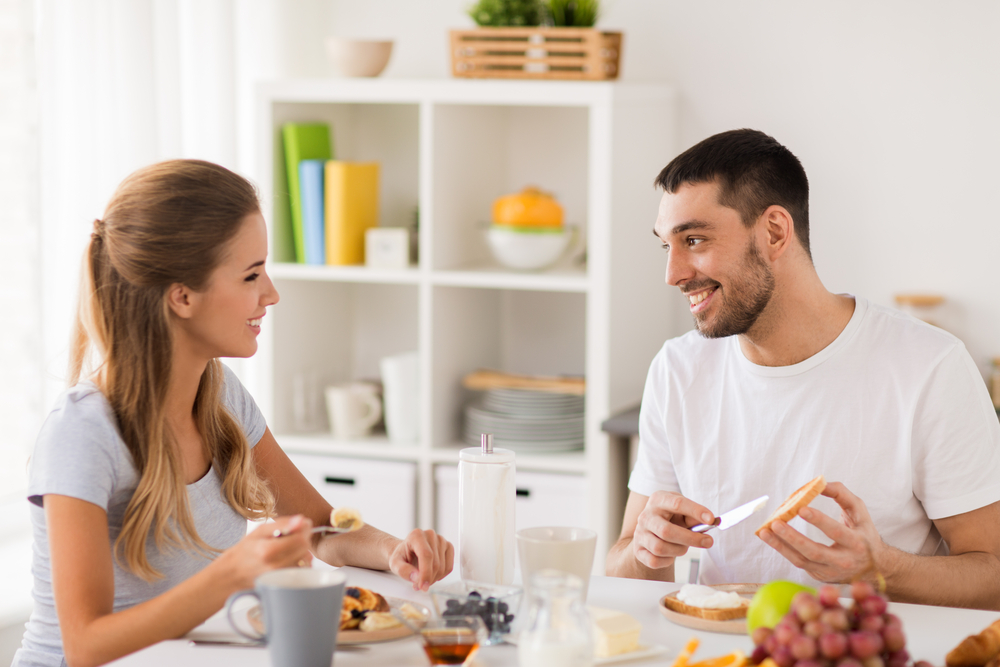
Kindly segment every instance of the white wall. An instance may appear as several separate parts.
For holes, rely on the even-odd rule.
[[[772,134],[801,158],[811,179],[813,253],[819,273],[831,290],[864,295],[878,303],[891,305],[894,292],[930,291],[946,295],[948,304],[940,322],[964,340],[985,374],[991,356],[1000,356],[1000,261],[1000,228],[992,191],[1000,179],[1000,46],[1000,4],[991,1],[865,0],[713,0],[607,0],[601,27],[625,31],[623,79],[668,81],[678,86],[680,97],[680,147],[687,147],[715,132],[749,126]],[[473,25],[464,12],[471,0],[436,0],[432,4],[387,0],[333,0],[316,6],[332,35],[390,36],[398,41],[385,77],[448,77],[447,28]],[[663,298],[664,286],[650,285],[651,303]],[[317,41],[313,56],[323,57]]]

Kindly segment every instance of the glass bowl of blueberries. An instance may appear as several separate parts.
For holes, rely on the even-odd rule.
[[[436,614],[440,616],[477,616],[481,618],[487,629],[489,636],[484,645],[498,644],[503,642],[505,636],[511,633],[512,625],[519,614],[522,597],[522,589],[518,587],[470,581],[455,581],[436,584],[429,589]]]

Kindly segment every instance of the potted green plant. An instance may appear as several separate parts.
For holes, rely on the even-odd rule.
[[[620,32],[599,30],[593,27],[600,16],[600,0],[478,0],[467,12],[479,27],[474,30],[451,30],[452,70],[454,76],[468,78],[520,78],[602,80],[614,79],[618,76],[622,36]]]

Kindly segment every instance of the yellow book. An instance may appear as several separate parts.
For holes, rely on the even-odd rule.
[[[378,226],[378,198],[379,164],[329,160],[325,166],[325,200],[326,264],[331,265],[363,264],[365,260],[364,246],[366,229]]]

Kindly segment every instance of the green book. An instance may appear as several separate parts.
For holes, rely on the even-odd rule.
[[[299,263],[304,263],[306,259],[302,204],[299,177],[299,161],[309,159],[332,160],[333,154],[329,126],[325,123],[287,123],[282,126],[282,140],[285,160],[284,165],[288,188],[287,196],[292,245],[294,250],[294,260],[288,251],[279,247],[275,247],[275,256],[278,261],[292,260]],[[288,225],[285,225],[286,234],[275,234],[278,238],[287,236]]]

